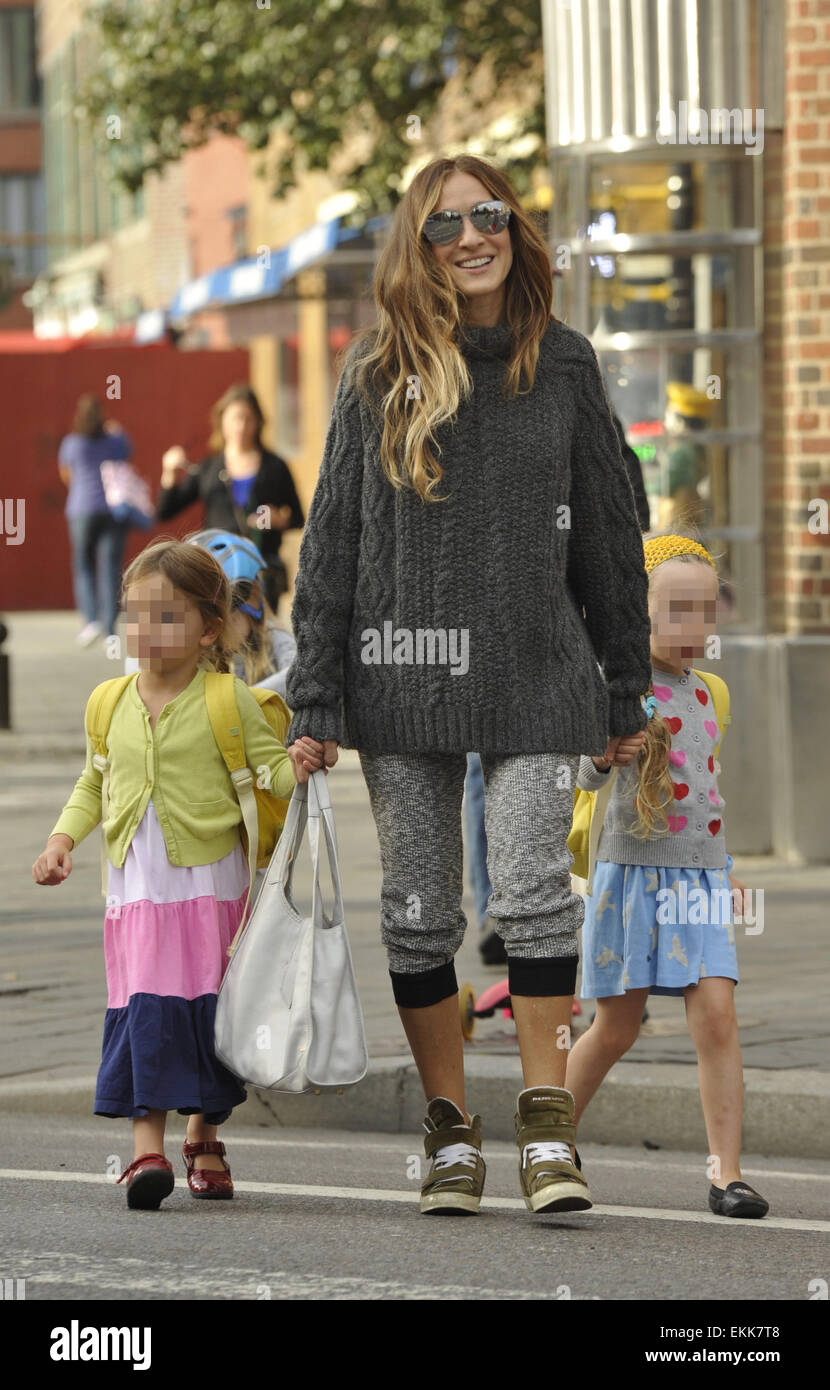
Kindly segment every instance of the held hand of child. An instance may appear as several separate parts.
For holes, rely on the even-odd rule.
[[[289,746],[287,750],[292,763],[295,779],[298,783],[302,784],[308,781],[310,773],[321,770],[327,773],[328,769],[324,761],[326,750],[324,744],[309,737],[305,736]]]
[[[621,736],[609,740],[604,759],[600,760],[602,770],[604,770],[603,764],[612,765],[620,767],[629,765],[636,760],[642,747],[645,742],[646,734],[645,730],[641,730],[631,735]]]
[[[32,866],[32,875],[35,882],[43,886],[54,886],[63,882],[70,874],[72,865],[70,852],[74,845],[73,838],[59,834],[50,837],[45,849]]]

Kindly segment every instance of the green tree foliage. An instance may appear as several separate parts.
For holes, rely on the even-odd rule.
[[[98,59],[83,92],[83,112],[102,140],[109,116],[120,116],[122,134],[116,156],[117,178],[131,192],[139,187],[149,172],[157,172],[217,132],[238,135],[254,150],[264,150],[275,129],[285,133],[271,172],[273,193],[280,198],[295,185],[304,169],[328,169],[334,157],[358,151],[344,169],[344,183],[360,195],[362,210],[387,211],[399,198],[401,172],[413,157],[413,115],[424,130],[436,115],[448,80],[460,90],[467,134],[481,135],[494,116],[487,95],[539,68],[541,24],[538,0],[326,0],[257,0],[104,0],[88,12],[89,35]],[[528,108],[511,138],[544,134],[541,82],[534,76]],[[496,143],[483,151],[505,168],[521,191],[526,188],[529,168],[539,155],[511,160]]]

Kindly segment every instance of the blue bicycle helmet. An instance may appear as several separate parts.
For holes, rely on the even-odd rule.
[[[209,551],[221,566],[232,587],[239,585],[248,588],[257,580],[265,565],[261,554],[252,541],[233,533],[214,528],[202,531],[191,537],[189,543],[196,544]],[[247,601],[234,601],[234,606],[258,620],[263,619],[264,607],[262,601],[257,608]],[[246,592],[245,600],[250,596]]]

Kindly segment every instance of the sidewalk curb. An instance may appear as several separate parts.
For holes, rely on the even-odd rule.
[[[698,1092],[697,1071],[694,1065],[620,1063],[600,1088],[579,1128],[582,1141],[640,1147],[646,1142],[657,1147],[706,1152],[706,1138]],[[248,1126],[369,1131],[420,1135],[424,1111],[423,1093],[414,1064],[402,1057],[373,1058],[367,1077],[357,1086],[343,1091],[294,1095],[250,1089],[247,1102],[234,1112],[233,1122]],[[743,1148],[748,1153],[795,1158],[830,1159],[830,1073],[801,1069],[783,1070],[745,1069]],[[513,1114],[522,1079],[519,1057],[465,1055],[469,1107],[482,1114],[485,1139],[510,1141],[514,1138]],[[0,1114],[56,1114],[90,1118],[96,1077],[87,1076],[0,1082]]]

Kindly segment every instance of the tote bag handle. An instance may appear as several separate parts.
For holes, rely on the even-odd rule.
[[[283,883],[288,896],[294,861],[304,835],[307,811],[306,804],[306,786],[297,784],[294,789],[282,831],[266,873],[268,881]],[[252,912],[244,916],[226,954],[231,958],[241,942],[253,917]]]
[[[308,820],[310,851],[313,871],[312,904],[312,918],[315,929],[323,929],[344,923],[344,910],[334,821],[326,773],[314,772],[308,782]],[[320,829],[324,835],[334,895],[331,919],[327,918],[323,912],[321,887],[319,878],[320,862]]]

